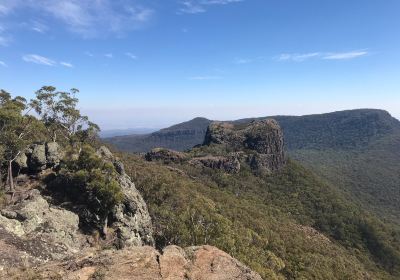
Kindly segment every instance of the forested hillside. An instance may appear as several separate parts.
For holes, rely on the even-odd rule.
[[[352,199],[363,206],[365,210],[374,212],[384,219],[388,219],[392,222],[400,223],[400,190],[400,122],[385,111],[369,109],[360,109],[323,114],[300,116],[274,116],[281,126],[285,137],[285,147],[289,156],[301,162],[323,178],[345,192]],[[146,147],[140,144],[135,137],[127,138],[121,137],[125,142],[124,150],[144,152],[154,147],[165,147],[170,148],[168,136],[159,131],[158,140],[155,144],[148,136],[142,136],[142,140],[146,143]],[[201,137],[197,134],[196,138],[183,137],[175,136],[174,141],[174,150],[184,150],[189,148],[188,146],[202,143]],[[255,119],[251,118],[234,121],[238,124],[245,124]],[[188,122],[186,128],[190,130],[195,130],[196,123]],[[109,138],[110,143],[121,149],[120,143]]]
[[[174,157],[166,153],[164,161],[145,162],[141,156],[121,154],[127,171],[134,179],[148,204],[155,228],[156,245],[160,248],[169,244],[178,244],[182,246],[207,243],[221,248],[245,263],[258,272],[266,279],[398,279],[399,260],[400,232],[397,228],[384,223],[374,216],[367,213],[345,197],[335,186],[326,183],[291,159],[284,168],[272,175],[254,173],[249,165],[243,164],[237,173],[228,173],[224,170],[197,166],[182,158],[214,154],[222,157],[225,150],[215,146],[198,148],[184,155],[179,154],[174,163]]]

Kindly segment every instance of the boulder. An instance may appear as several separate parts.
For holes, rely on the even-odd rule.
[[[18,169],[18,171],[23,171],[27,169],[28,167],[28,158],[25,153],[26,152],[21,152],[16,158],[14,162]]]
[[[70,211],[52,206],[41,196],[38,190],[31,190],[28,197],[1,211],[0,216],[0,257],[0,268],[4,267],[17,265],[38,264],[53,260],[59,260],[77,253],[81,248],[84,241],[78,227],[79,219],[77,215]],[[19,257],[6,253],[11,251],[16,253]]]
[[[46,155],[46,146],[43,144],[35,144],[30,148],[28,159],[29,157],[28,163],[29,169],[32,171],[37,171],[44,170],[46,167],[47,162]]]
[[[60,162],[64,156],[64,153],[58,143],[54,142],[48,142],[50,143],[46,143],[46,158],[47,166],[50,167],[54,167],[59,165],[61,163]]]

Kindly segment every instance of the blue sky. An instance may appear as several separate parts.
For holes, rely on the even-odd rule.
[[[131,0],[0,0],[0,87],[19,95],[29,97],[43,85],[53,85],[63,90],[75,87],[80,89],[81,109],[105,129],[136,127],[161,127],[198,116],[224,120],[244,117],[283,114],[295,115],[358,108],[382,108],[400,119],[400,0],[275,0]]]

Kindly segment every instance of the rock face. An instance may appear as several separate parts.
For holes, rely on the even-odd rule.
[[[36,278],[30,279],[75,279],[86,280],[93,279],[126,280],[220,280],[261,280],[262,278],[257,274],[232,257],[214,247],[209,246],[191,247],[184,249],[174,246],[166,247],[161,254],[153,248],[145,246],[146,247],[135,247],[128,249],[117,251],[110,250],[101,252],[95,255],[91,254],[62,263],[52,263],[46,266],[24,271],[13,270],[3,271],[3,275],[9,279],[24,279],[19,277],[29,274]]]
[[[64,209],[51,206],[40,194],[39,190],[31,190],[26,198],[0,212],[0,268],[20,265],[37,264],[52,260],[58,260],[77,253],[83,246],[84,240],[78,230],[79,219],[77,215]]]
[[[41,171],[47,168],[52,168],[58,166],[60,162],[64,155],[64,153],[58,143],[54,142],[43,144],[34,144],[32,145],[18,156],[15,161],[15,166],[18,172],[27,173],[33,173]]]
[[[117,235],[117,244],[118,248],[128,247],[133,246],[154,245],[152,225],[151,219],[146,204],[134,184],[126,174],[120,176],[119,181],[124,197],[123,202],[116,206],[112,214],[112,227],[115,231]]]
[[[162,148],[156,148],[149,151],[151,152],[146,153],[145,158],[148,161],[158,161],[156,160],[162,161],[166,164],[171,163],[182,163],[187,157],[184,153],[171,150]]]
[[[204,145],[209,145],[213,144],[226,146],[230,149],[236,151],[244,151],[249,155],[247,160],[251,167],[255,169],[265,169],[271,171],[278,170],[285,164],[284,147],[283,133],[277,122],[271,119],[254,121],[245,126],[235,125],[224,122],[215,122],[210,125],[207,130]]]
[[[223,170],[228,173],[238,173],[240,170],[240,163],[237,156],[233,154],[234,155],[228,156],[230,157],[214,156],[196,157],[189,161],[189,165],[190,164],[197,166],[204,166],[209,168]]]

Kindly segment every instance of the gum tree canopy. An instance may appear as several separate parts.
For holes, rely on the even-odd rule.
[[[29,102],[25,98],[18,96],[13,98],[10,93],[4,90],[0,90],[0,171],[7,170],[7,184],[12,192],[14,188],[12,169],[12,164],[21,153],[32,143],[37,142],[56,141],[73,149],[80,153],[83,143],[91,141],[95,138],[99,129],[97,125],[89,121],[88,116],[83,116],[77,108],[78,100],[75,95],[79,92],[76,88],[66,92],[58,91],[55,87],[49,86],[45,86],[36,92],[36,97]],[[3,182],[3,177],[0,173],[0,181]]]

